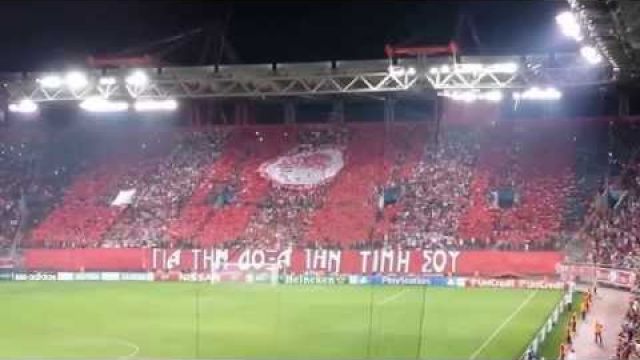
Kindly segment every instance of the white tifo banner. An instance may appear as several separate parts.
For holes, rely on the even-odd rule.
[[[296,149],[290,153],[264,163],[260,167],[260,173],[266,178],[281,186],[295,188],[309,188],[323,184],[329,181],[337,175],[344,166],[343,151],[335,147],[329,147],[311,150]]]
[[[121,190],[113,201],[112,200],[111,206],[127,206],[133,203],[134,197],[136,193],[136,189],[131,189],[127,190]]]

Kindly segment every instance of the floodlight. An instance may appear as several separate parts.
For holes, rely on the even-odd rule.
[[[115,85],[117,81],[116,80],[114,77],[106,76],[99,78],[99,84],[105,86]]]
[[[91,112],[118,112],[127,111],[129,108],[129,103],[122,101],[113,101],[109,100],[99,97],[91,97],[81,102],[79,106],[84,110]]]
[[[537,87],[533,87],[521,93],[514,93],[513,96],[515,100],[521,100],[544,101],[556,101],[562,98],[562,92],[555,88],[551,87],[541,89]]]
[[[592,46],[583,46],[580,50],[582,57],[586,59],[590,64],[594,64],[594,65],[599,63],[602,61],[602,57],[596,48]]]
[[[148,83],[149,79],[147,75],[143,72],[138,70],[130,74],[126,79],[126,83],[132,86],[141,87],[145,86]]]
[[[475,73],[479,72],[483,70],[483,65],[481,64],[476,64],[471,63],[467,64],[460,64],[456,65],[455,70],[455,72],[460,73]]]
[[[492,90],[494,91],[490,91],[483,93],[483,100],[484,100],[492,102],[498,102],[502,101],[504,96],[502,92],[498,90]]]
[[[447,65],[442,65],[440,68],[440,72],[446,74],[450,72],[451,70],[449,66]]]
[[[178,106],[178,102],[173,99],[167,99],[163,100],[138,100],[134,103],[134,107],[136,111],[140,112],[153,111],[171,111],[176,110]]]
[[[517,72],[519,67],[517,63],[497,63],[499,64],[495,64],[488,66],[488,69],[493,72],[497,73],[501,73],[512,74]]]
[[[88,85],[88,81],[86,75],[80,72],[76,71],[73,71],[68,73],[65,77],[65,82],[68,87],[73,90],[76,90],[81,89]]]
[[[582,40],[583,37],[581,32],[580,25],[573,13],[566,11],[561,13],[556,16],[556,22],[559,26],[562,33],[566,36],[574,39],[578,41]]]
[[[44,77],[37,80],[41,87],[46,88],[53,89],[61,87],[63,83],[62,79],[57,75],[48,75]]]
[[[38,106],[36,103],[29,99],[23,99],[17,103],[13,103],[9,104],[8,108],[10,112],[17,113],[33,113],[37,111],[38,110]]]
[[[416,69],[413,67],[409,67],[407,70],[407,75],[412,76],[416,74]]]
[[[405,68],[400,66],[389,66],[388,71],[391,75],[398,76],[404,76],[406,72]]]

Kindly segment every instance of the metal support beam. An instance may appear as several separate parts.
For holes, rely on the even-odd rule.
[[[7,89],[11,101],[18,101],[25,98],[37,102],[78,101],[97,96],[105,98],[132,100],[143,98],[147,99],[182,98],[228,98],[235,97],[254,98],[296,96],[365,94],[385,94],[410,90],[417,91],[480,89],[519,89],[535,85],[554,85],[560,87],[584,86],[607,83],[613,80],[605,67],[585,67],[579,60],[579,54],[560,54],[562,67],[549,68],[547,55],[535,55],[520,57],[463,58],[460,64],[452,62],[450,58],[429,59],[432,63],[407,60],[401,65],[388,69],[388,60],[369,60],[346,62],[337,62],[335,67],[321,63],[294,64],[233,65],[217,67],[180,67],[138,70],[147,75],[148,81],[145,85],[132,86],[125,81],[133,69],[92,70],[87,73],[88,84],[81,89],[73,89],[63,84],[55,88],[45,88],[37,81],[49,75],[57,75],[63,79],[65,74],[57,73],[0,74],[0,82]],[[517,60],[517,70],[510,72],[484,65],[513,62]],[[480,64],[478,69],[460,71],[457,66]]]
[[[384,121],[387,123],[391,123],[395,121],[395,107],[396,99],[392,98],[391,96],[387,96],[384,101]]]
[[[0,126],[4,125],[9,122],[8,121],[8,97],[1,92],[0,93]]]
[[[629,102],[629,96],[627,92],[625,91],[619,91],[618,96],[618,114],[620,117],[624,117],[629,116],[630,111]]]
[[[296,122],[296,107],[294,102],[292,101],[288,101],[284,103],[284,120],[286,124],[295,124]]]
[[[247,125],[249,120],[248,107],[248,105],[246,101],[240,101],[234,104],[234,124],[237,125]]]
[[[344,123],[345,119],[344,114],[344,100],[342,99],[335,99],[332,106],[331,119],[333,121],[341,124]]]

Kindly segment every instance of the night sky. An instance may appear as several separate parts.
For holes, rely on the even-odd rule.
[[[350,2],[310,1],[282,2],[152,1],[5,1],[0,2],[0,71],[14,71],[61,68],[80,63],[90,54],[110,54],[197,28],[214,29],[227,28],[227,39],[236,56],[224,56],[222,62],[248,63],[383,58],[384,43],[407,44],[445,44],[455,36],[456,25],[462,13],[473,19],[480,43],[476,44],[467,26],[461,34],[462,51],[471,54],[513,54],[570,49],[572,45],[558,35],[553,16],[567,5],[565,1],[535,1],[529,0],[507,1],[354,1]],[[202,33],[164,57],[166,61],[178,65],[200,64],[205,35]],[[212,50],[203,62],[214,63],[217,57]],[[212,48],[218,49],[217,41],[212,41]]]

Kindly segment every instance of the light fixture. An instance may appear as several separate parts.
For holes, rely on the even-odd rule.
[[[24,99],[16,103],[13,103],[9,104],[8,108],[10,112],[17,113],[33,113],[37,111],[38,110],[38,106],[36,103],[29,99]]]
[[[137,100],[134,104],[134,109],[139,112],[156,111],[171,111],[176,110],[178,106],[178,102],[173,99],[166,99],[164,100]]]
[[[594,65],[599,63],[603,60],[601,55],[595,47],[591,46],[584,46],[580,48],[580,52],[583,58],[585,58],[587,62]]]
[[[566,36],[571,38],[577,41],[582,41],[583,37],[578,20],[576,18],[573,13],[569,11],[565,11],[557,15],[555,19],[560,28],[561,32]]]
[[[457,64],[454,69],[456,73],[476,73],[481,72],[484,68],[482,64],[470,63],[466,64]]]
[[[59,88],[62,86],[63,82],[59,75],[48,75],[36,80],[40,85],[41,87],[51,89]]]
[[[108,76],[104,76],[99,79],[99,84],[104,86],[108,86],[115,85],[117,81],[116,80],[114,77]]]
[[[503,94],[500,90],[482,91],[475,89],[470,90],[456,91],[446,91],[441,95],[451,99],[455,101],[465,102],[470,103],[478,101],[499,102],[503,100]]]
[[[504,97],[502,91],[496,90],[492,90],[494,91],[490,91],[483,93],[483,100],[485,100],[491,102],[498,102],[502,101]]]
[[[132,86],[138,87],[142,87],[146,85],[147,84],[149,80],[147,75],[143,72],[139,70],[132,72],[126,79],[125,78],[126,83]]]
[[[91,112],[118,112],[127,111],[129,108],[129,104],[124,101],[113,101],[109,100],[99,97],[91,97],[81,102],[79,106],[84,110]]]
[[[513,94],[513,98],[516,100],[547,101],[556,101],[562,98],[562,92],[555,88],[551,87],[543,88],[533,87],[522,92],[517,92]]]
[[[517,63],[500,63],[496,64],[490,65],[486,68],[490,71],[496,73],[501,73],[512,74],[517,72],[519,67]]]
[[[86,75],[78,71],[70,71],[65,77],[65,82],[68,87],[73,90],[78,90],[83,88],[87,86],[88,82]]]

